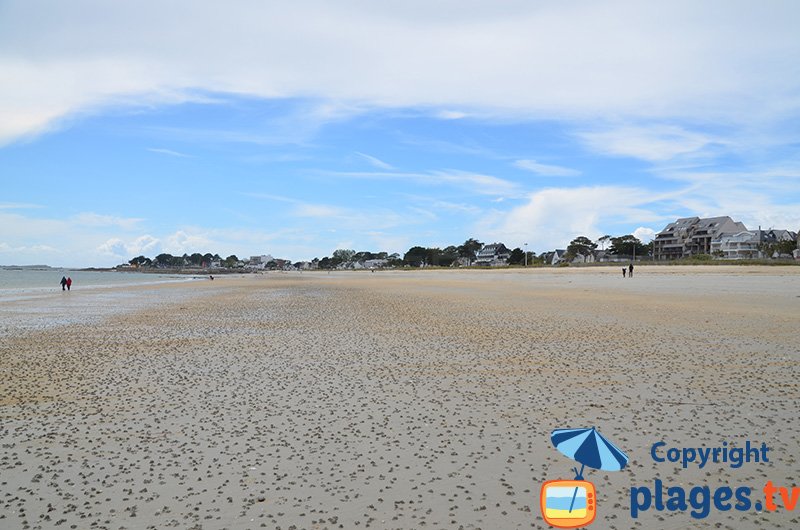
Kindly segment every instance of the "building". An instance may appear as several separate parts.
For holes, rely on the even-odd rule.
[[[728,215],[710,218],[701,218],[697,217],[681,218],[667,225],[654,239],[654,260],[666,260],[682,258],[702,254],[710,254],[712,250],[712,241],[718,240],[727,235],[732,235],[748,231],[743,223],[734,221]]]
[[[388,266],[388,259],[369,259],[363,261],[364,267],[369,269],[382,268]]]
[[[754,231],[759,242],[763,244],[770,245],[785,242],[797,242],[797,233],[788,230],[778,229],[761,230],[759,226],[758,230]]]
[[[491,244],[485,245],[476,254],[476,258],[473,263],[474,265],[483,266],[499,266],[506,265],[511,254],[510,250],[501,243],[495,243]]]
[[[246,264],[246,268],[251,269],[265,269],[267,264],[272,261],[273,261],[273,257],[270,255],[262,255],[260,256],[251,256]]]
[[[797,234],[787,230],[779,230],[775,229],[763,230],[741,231],[735,234],[723,235],[713,241],[711,252],[720,257],[728,259],[746,259],[782,257],[775,249],[775,245],[784,242],[796,242]]]
[[[712,254],[727,259],[749,259],[758,258],[760,254],[758,241],[754,233],[749,231],[743,231],[736,234],[722,236],[718,239],[712,242]]]
[[[552,265],[557,265],[561,263],[566,261],[566,249],[558,249],[546,253],[544,257],[544,263]]]

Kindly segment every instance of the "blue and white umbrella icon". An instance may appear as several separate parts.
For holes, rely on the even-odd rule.
[[[580,471],[575,468],[576,480],[583,480],[583,473],[585,466],[596,469],[610,471],[618,471],[624,468],[629,459],[627,455],[604,437],[594,428],[582,428],[578,429],[557,429],[552,432],[551,439],[556,448],[562,453],[572,459],[582,464]],[[578,489],[576,488],[570,507],[571,513]]]

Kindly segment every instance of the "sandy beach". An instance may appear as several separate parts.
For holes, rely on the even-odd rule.
[[[665,485],[751,486],[756,501],[767,479],[780,486],[798,486],[800,444],[800,267],[638,267],[634,278],[624,280],[618,268],[438,271],[271,273],[196,282],[60,292],[5,304],[0,313],[0,529],[92,528],[451,529],[548,528],[539,510],[539,490],[544,480],[571,479],[574,462],[555,450],[548,435],[555,428],[595,426],[630,456],[630,465],[620,472],[587,470],[585,478],[597,486],[598,516],[591,528],[799,528],[800,508],[772,512],[712,510],[705,519],[693,519],[687,511],[648,510],[631,519],[629,490],[661,479]],[[649,454],[655,441],[677,448],[744,444],[746,440],[770,446],[770,462],[682,468],[680,463],[656,463]]]

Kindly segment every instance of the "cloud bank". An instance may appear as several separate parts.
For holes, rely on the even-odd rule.
[[[774,1],[759,7],[744,1],[716,2],[676,1],[656,5],[634,1],[541,3],[518,0],[499,4],[473,1],[409,2],[312,1],[283,3],[244,1],[233,7],[214,2],[180,1],[99,2],[84,0],[58,3],[28,0],[0,4],[0,144],[62,127],[68,119],[111,105],[145,105],[200,100],[210,91],[270,98],[302,97],[344,101],[368,107],[431,107],[443,119],[494,115],[508,117],[597,117],[608,119],[768,120],[797,111],[800,10],[794,1]],[[613,148],[658,158],[662,152],[610,142]],[[703,139],[686,137],[688,149]]]

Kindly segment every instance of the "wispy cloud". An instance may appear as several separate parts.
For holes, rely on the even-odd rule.
[[[327,205],[298,202],[292,214],[299,217],[322,218],[345,217],[350,215],[350,211],[346,209],[334,206]]]
[[[601,131],[578,133],[578,137],[592,150],[604,155],[615,156],[633,157],[652,162],[664,162],[680,156],[698,155],[703,154],[703,150],[713,144],[719,144],[721,140],[706,134],[690,131],[676,125],[654,125],[652,126],[627,126]]]
[[[423,172],[355,172],[333,171],[322,171],[321,174],[339,177],[362,179],[389,180],[412,180],[420,183],[434,185],[448,185],[460,187],[476,194],[487,195],[517,195],[521,192],[519,185],[513,182],[493,176],[467,171],[451,169],[433,170]]]
[[[403,194],[403,197],[423,208],[438,212],[445,212],[466,214],[471,215],[475,215],[481,213],[481,208],[475,205],[464,203],[458,203],[440,199],[433,197],[414,194]]]
[[[459,111],[447,110],[441,110],[436,113],[436,117],[440,119],[447,120],[453,120],[462,119],[468,116],[468,114],[464,112]]]
[[[111,226],[120,228],[126,230],[131,230],[137,228],[144,219],[140,218],[131,218],[97,214],[92,212],[83,212],[73,217],[74,221],[78,224],[90,227],[106,227]]]
[[[361,157],[367,161],[372,165],[380,169],[389,170],[393,170],[397,168],[373,156],[360,152],[356,152],[357,155]]]
[[[23,209],[32,209],[43,208],[43,206],[41,205],[30,203],[20,203],[0,202],[0,210]]]
[[[190,158],[193,156],[187,154],[168,149],[160,148],[148,148],[147,150],[151,152],[156,153],[163,154],[176,157],[186,158]]]
[[[580,175],[580,171],[561,166],[544,164],[540,163],[535,160],[525,159],[515,161],[513,165],[518,168],[533,172],[542,176],[560,176],[567,177]]]
[[[493,150],[480,145],[473,141],[457,142],[446,140],[439,138],[433,138],[407,134],[399,134],[399,141],[404,144],[434,152],[448,154],[466,155],[471,156],[490,159],[504,159],[509,157],[500,154]]]
[[[267,193],[257,192],[243,192],[242,195],[254,198],[260,199],[264,199],[273,201],[290,203],[295,204],[302,202],[298,199],[285,196]]]

